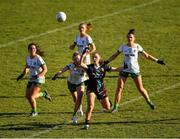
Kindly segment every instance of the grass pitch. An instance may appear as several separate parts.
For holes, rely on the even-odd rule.
[[[180,137],[180,111],[179,107],[180,103],[179,99],[180,95],[180,70],[179,61],[180,43],[179,39],[180,21],[179,10],[180,1],[176,0],[156,0],[152,1],[148,0],[80,0],[63,0],[59,1],[45,0],[33,0],[29,1],[21,0],[8,0],[4,1],[0,0],[0,14],[1,20],[0,25],[0,89],[0,137],[18,137],[38,137],[51,138],[55,137],[72,138],[109,138],[160,137],[164,138],[169,137]],[[93,23],[93,30],[89,33],[93,39],[98,51],[103,55],[104,60],[117,50],[120,44],[126,43],[126,33],[131,28],[135,28],[137,35],[137,42],[141,44],[144,49],[155,57],[163,58],[168,65],[162,66],[146,60],[142,56],[139,59],[144,86],[149,91],[152,101],[158,106],[154,111],[150,110],[144,100],[140,96],[131,78],[127,81],[123,93],[121,105],[119,112],[111,114],[111,113],[101,113],[101,107],[97,100],[93,115],[92,124],[88,130],[82,130],[84,117],[79,117],[79,125],[73,126],[70,121],[73,110],[73,104],[71,96],[66,87],[66,77],[69,73],[65,73],[62,78],[56,81],[52,81],[51,78],[60,68],[71,62],[72,51],[68,48],[78,33],[77,26],[83,21]],[[46,61],[48,68],[47,79],[44,88],[48,89],[54,100],[50,103],[43,99],[38,99],[38,106],[39,116],[35,117],[29,117],[30,106],[24,96],[24,93],[27,82],[27,78],[17,83],[16,78],[21,72],[25,64],[25,57],[27,54],[27,44],[33,41],[38,43],[45,52],[44,60]],[[113,100],[117,81],[118,73],[107,73],[105,80],[106,86],[109,91],[110,100]],[[67,15],[67,21],[59,24],[55,19],[55,13],[58,11],[64,11]],[[123,57],[121,55],[114,61],[110,65],[115,67],[122,63]],[[83,102],[83,110],[86,111],[86,95],[84,95]]]

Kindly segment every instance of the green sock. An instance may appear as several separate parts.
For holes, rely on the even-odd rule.
[[[31,110],[33,111],[31,112],[37,112],[37,109],[35,108]]]
[[[117,110],[119,106],[118,104],[114,104],[114,109],[116,109]]]
[[[47,94],[43,91],[41,93],[40,91],[40,96],[43,97]]]
[[[77,112],[74,112],[73,115],[73,116],[77,116],[76,115]]]

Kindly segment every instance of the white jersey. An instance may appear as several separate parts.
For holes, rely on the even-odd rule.
[[[81,37],[80,36],[76,36],[75,41],[74,39],[74,43],[77,45],[78,49],[78,52],[82,55],[83,52],[85,48],[89,48],[89,46],[93,44],[93,42],[92,38],[88,35]],[[90,63],[90,55],[87,55],[84,59],[84,63],[87,65],[91,64]]]
[[[138,44],[134,44],[136,45],[134,47],[130,47],[126,44],[121,46],[118,48],[118,51],[123,53],[124,55],[124,69],[121,71],[132,73],[139,73],[140,71],[138,61],[138,53],[142,53],[143,52],[143,48]]]
[[[67,80],[72,84],[78,85],[79,84],[89,79],[88,75],[87,74],[84,70],[85,69],[80,68],[76,68],[75,64],[73,63],[71,63],[67,65],[68,69],[69,67],[70,73]]]
[[[29,69],[30,69],[29,82],[32,82],[45,83],[45,78],[46,77],[42,76],[36,79],[33,79],[32,76],[35,76],[40,73],[43,69],[40,67],[45,64],[45,63],[41,56],[37,55],[33,58],[30,58],[30,56],[27,56],[26,59],[26,64]]]

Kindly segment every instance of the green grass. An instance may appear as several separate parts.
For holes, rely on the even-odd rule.
[[[33,0],[29,1],[23,0],[0,0],[0,15],[1,19],[0,26],[0,102],[0,137],[43,137],[92,138],[114,138],[155,137],[160,137],[164,138],[171,137],[180,137],[180,111],[179,107],[180,103],[179,99],[180,95],[180,69],[179,64],[180,54],[180,44],[179,40],[180,32],[180,8],[180,1],[176,0],[160,0],[153,4],[132,9],[129,8],[146,3],[152,2],[149,0],[76,0],[71,1],[63,0],[60,1],[56,0]],[[93,29],[90,33],[97,47],[97,51],[101,53],[103,58],[105,59],[115,52],[120,44],[126,43],[126,33],[131,28],[135,28],[137,32],[137,42],[141,44],[145,50],[156,57],[164,59],[167,64],[165,67],[146,60],[142,57],[139,59],[144,86],[149,92],[153,101],[156,105],[158,109],[151,111],[143,99],[126,104],[126,102],[134,100],[140,96],[131,78],[126,83],[122,98],[121,107],[118,113],[102,113],[100,105],[97,100],[93,115],[92,124],[88,131],[82,130],[84,117],[80,118],[78,126],[73,126],[70,121],[73,109],[73,104],[71,96],[66,87],[66,77],[68,73],[64,74],[62,79],[53,82],[51,78],[59,69],[69,63],[73,52],[67,48],[73,41],[75,36],[78,34],[77,25],[83,21],[89,21],[93,24]],[[54,99],[51,103],[47,102],[43,99],[38,99],[38,106],[39,116],[34,118],[28,117],[30,111],[30,107],[24,96],[24,92],[27,84],[27,78],[17,83],[16,78],[21,72],[25,64],[25,57],[27,54],[27,44],[32,41],[37,42],[46,53],[44,58],[48,67],[47,79],[44,88],[48,89]],[[116,87],[117,77],[118,73],[108,73],[105,79],[106,87],[109,92],[109,97],[113,100]],[[67,15],[67,21],[63,23],[56,22],[54,14],[58,11],[64,11]],[[119,56],[111,65],[117,67],[122,61],[123,56]],[[40,36],[39,34],[59,28],[59,31]],[[83,103],[83,109],[86,110],[86,97],[84,94]],[[115,15],[108,16],[106,15],[113,13]],[[24,38],[31,36],[28,40]],[[130,9],[125,12],[124,9]],[[11,44],[7,43],[14,42]]]

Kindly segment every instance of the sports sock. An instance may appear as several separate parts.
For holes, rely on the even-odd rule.
[[[33,107],[32,112],[37,112],[37,110],[38,109],[34,108]]]
[[[151,100],[148,98],[146,98],[146,101],[147,103],[151,103]]]
[[[114,109],[118,109],[119,105],[120,104],[114,104],[113,110]]]
[[[45,91],[41,91],[43,92],[40,92],[40,96],[43,97],[46,95]]]
[[[77,112],[74,112],[73,115],[73,116],[77,116],[76,115]]]
[[[85,120],[85,125],[91,124],[90,123],[89,124],[90,120]]]
[[[78,110],[81,111],[82,111],[82,104],[80,105]]]

